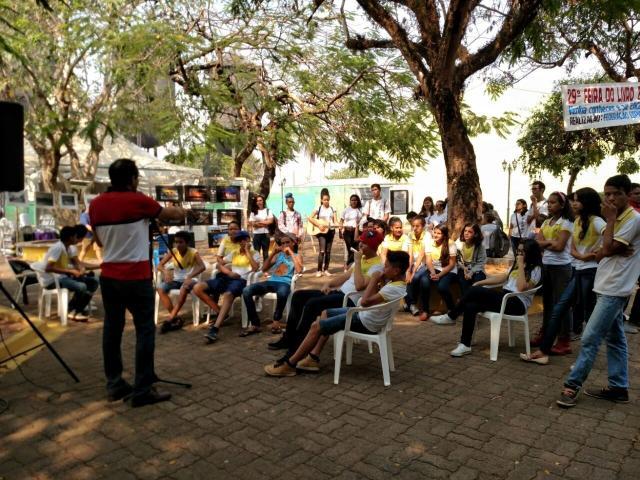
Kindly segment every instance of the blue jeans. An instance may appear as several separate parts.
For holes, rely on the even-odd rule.
[[[430,289],[432,285],[436,286],[438,291],[445,302],[447,310],[452,310],[455,306],[451,292],[451,286],[453,282],[457,281],[457,277],[456,274],[449,272],[438,280],[431,280],[427,269],[427,274],[421,277],[421,289],[422,307],[425,312],[429,312]]]
[[[327,318],[319,321],[320,335],[327,336],[332,335],[338,332],[345,329],[347,312],[348,308],[331,308],[326,310]],[[352,316],[350,331],[367,334],[375,334],[378,332],[373,332],[367,329],[362,323],[356,311]]]
[[[563,293],[567,287],[572,277],[573,270],[570,264],[562,265],[555,265],[543,264],[542,272],[543,294],[543,323],[542,330],[546,331],[548,327],[555,305],[559,303]],[[560,317],[559,324],[556,334],[565,337],[569,336],[571,329],[571,319],[568,308]]]
[[[249,322],[256,327],[260,327],[260,320],[257,314],[254,298],[252,297],[264,295],[267,293],[275,292],[277,297],[277,302],[273,317],[274,321],[279,321],[282,317],[290,291],[290,284],[285,282],[277,281],[265,281],[252,284],[243,290],[242,295],[246,307]]]
[[[94,277],[85,275],[76,278],[63,275],[59,277],[59,283],[61,288],[65,288],[75,293],[69,303],[69,311],[83,312],[89,303],[99,284],[98,280]],[[47,287],[48,288],[55,288],[55,283]]]
[[[428,271],[422,264],[415,273],[411,281],[407,286],[407,293],[405,297],[405,302],[407,306],[410,306],[416,304],[420,293],[421,280]],[[423,309],[425,308],[423,305]]]
[[[581,388],[591,370],[596,358],[602,340],[607,339],[607,362],[609,387],[628,388],[628,367],[627,362],[628,354],[626,337],[623,328],[623,310],[628,297],[617,297],[598,294],[595,307],[588,321],[582,336],[581,347],[573,369],[565,382],[565,386],[577,390]]]

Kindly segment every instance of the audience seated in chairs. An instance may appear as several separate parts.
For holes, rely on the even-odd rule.
[[[246,287],[241,295],[246,306],[248,319],[251,325],[246,330],[242,332],[241,336],[248,336],[260,332],[260,321],[253,296],[260,296],[272,292],[276,293],[277,300],[272,327],[272,333],[277,334],[282,332],[283,325],[280,323],[290,292],[291,281],[294,275],[302,272],[303,266],[302,257],[294,252],[295,236],[289,234],[276,238],[276,246],[266,260],[262,272],[271,272],[268,280],[255,283]]]
[[[513,292],[524,292],[535,288],[542,276],[542,252],[536,240],[529,239],[518,246],[516,254],[516,261],[509,272],[482,280],[476,283],[466,292],[462,298],[447,314],[430,317],[433,322],[440,325],[453,324],[459,315],[463,313],[463,324],[460,342],[456,348],[450,352],[451,356],[458,357],[471,353],[471,342],[476,323],[476,314],[487,311],[500,312],[503,297],[507,294]],[[511,315],[522,315],[527,311],[533,300],[533,292],[512,297],[507,300],[504,313]],[[496,291],[482,286],[499,285],[504,284],[501,291]]]
[[[181,329],[185,321],[178,315],[187,298],[197,281],[196,277],[207,268],[196,249],[188,246],[190,237],[187,231],[178,231],[174,237],[174,247],[171,252],[167,252],[158,265],[158,270],[163,276],[162,282],[157,289],[161,302],[169,314],[169,319],[162,323],[160,333]],[[180,292],[177,302],[174,306],[169,295],[170,290],[179,290]],[[173,273],[165,267],[172,262],[173,264]]]
[[[218,338],[218,334],[224,320],[230,310],[235,298],[241,295],[250,274],[258,270],[259,266],[259,255],[251,246],[250,236],[248,232],[239,230],[237,224],[229,225],[229,237],[225,237],[220,247],[217,266],[218,272],[214,278],[204,282],[199,282],[193,289],[194,294],[212,309],[217,316],[205,337],[208,343],[214,343]],[[223,299],[218,303],[220,295]],[[222,259],[220,253],[225,255]]]
[[[270,376],[295,376],[297,368],[301,370],[314,372],[320,369],[319,356],[329,336],[345,328],[347,308],[331,308],[324,312],[321,319],[313,322],[309,331],[301,344],[291,356],[264,367],[265,373]],[[382,272],[378,271],[371,274],[370,280],[358,304],[363,307],[368,307],[392,301],[405,296],[406,292],[405,276],[409,265],[409,257],[407,253],[402,251],[391,251],[387,253],[387,258]],[[374,311],[364,311],[355,313],[352,318],[351,331],[362,333],[375,334],[387,325],[392,309],[383,309]],[[356,257],[362,257],[360,252]]]
[[[80,322],[85,322],[90,318],[87,309],[93,295],[97,289],[99,284],[91,271],[88,275],[87,270],[100,268],[96,265],[83,264],[78,258],[78,252],[76,245],[87,233],[86,227],[82,225],[77,225],[73,227],[67,225],[60,230],[60,240],[50,247],[44,257],[44,272],[42,276],[45,288],[50,289],[56,288],[54,281],[53,274],[60,274],[59,283],[61,288],[65,288],[74,293],[69,303],[68,319]]]

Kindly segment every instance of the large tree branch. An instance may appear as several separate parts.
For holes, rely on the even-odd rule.
[[[450,5],[445,20],[442,43],[438,53],[438,59],[437,63],[440,74],[448,77],[454,68],[458,53],[473,11],[479,2],[479,0],[451,0]]]
[[[407,0],[407,7],[413,11],[420,27],[420,33],[426,56],[429,65],[433,66],[435,64],[437,53],[440,49],[441,40],[438,8],[434,0]]]
[[[542,3],[542,0],[513,0],[512,6],[495,38],[479,50],[462,61],[456,68],[457,83],[461,84],[471,75],[494,62],[498,57],[516,38],[522,34],[525,29],[534,19]]]
[[[621,82],[625,80],[623,75],[619,74],[615,69],[614,65],[607,57],[605,53],[598,45],[593,42],[588,42],[586,48],[590,52],[594,55],[599,62],[606,74],[613,80],[617,82]]]

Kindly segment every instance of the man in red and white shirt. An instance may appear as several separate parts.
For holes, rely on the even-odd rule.
[[[171,394],[157,392],[152,386],[156,378],[154,370],[155,329],[154,320],[154,301],[155,293],[152,282],[152,271],[149,253],[149,225],[151,219],[167,220],[184,218],[184,210],[178,207],[163,207],[156,201],[137,191],[139,173],[134,161],[127,159],[118,159],[109,166],[110,189],[93,200],[90,211],[90,220],[97,242],[103,249],[100,282],[105,312],[103,339],[104,368],[107,379],[108,401],[114,401],[131,396],[132,407],[136,407],[168,400]],[[124,327],[126,309],[131,312],[136,330],[136,353],[135,382],[133,387],[122,378],[121,340]]]

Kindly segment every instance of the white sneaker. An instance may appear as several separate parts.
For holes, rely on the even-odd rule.
[[[255,301],[256,312],[261,312],[263,308],[263,304],[262,297],[258,297]]]
[[[454,324],[455,322],[454,320],[450,318],[448,314],[442,314],[444,315],[439,315],[430,317],[430,320],[434,323],[440,325],[445,325]]]
[[[459,343],[457,347],[453,350],[450,353],[451,356],[456,357],[461,357],[463,356],[471,353],[471,348],[464,345],[465,344]]]
[[[75,319],[76,315],[76,311],[74,310],[72,310],[67,313],[67,318],[72,320]]]
[[[316,277],[320,277],[322,276],[322,272],[320,271],[318,271],[315,275]]]
[[[420,311],[416,306],[412,304],[409,308],[409,311],[413,316],[417,316],[420,312]]]
[[[327,270],[326,270],[323,272],[325,276],[332,276],[332,274]]]

